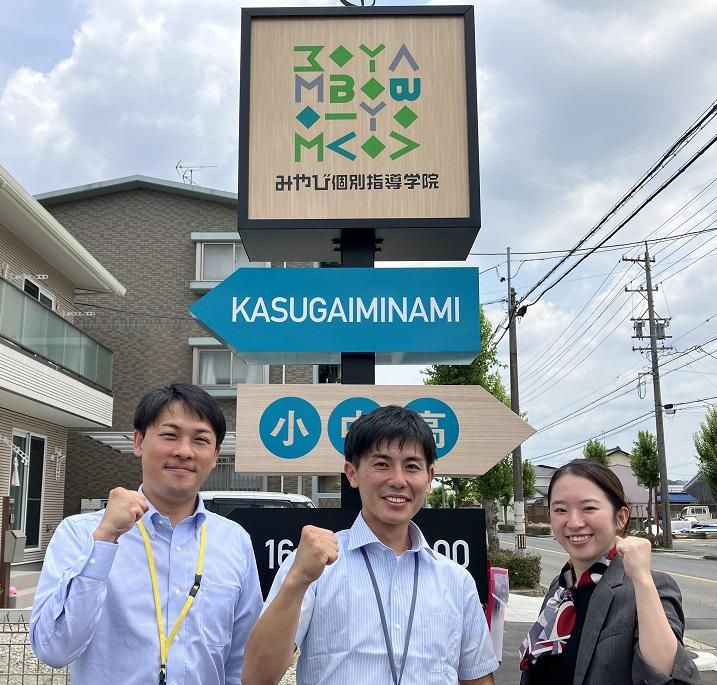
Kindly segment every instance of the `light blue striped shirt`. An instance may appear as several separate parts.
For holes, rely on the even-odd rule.
[[[413,588],[414,554],[420,554],[417,602],[402,685],[456,685],[456,681],[480,678],[496,670],[498,665],[474,580],[466,570],[430,548],[418,527],[411,522],[409,532],[413,547],[399,557],[377,539],[360,514],[351,528],[338,532],[339,557],[305,593],[295,640],[301,652],[297,668],[297,685],[381,685],[393,683],[386,646],[373,587],[360,549],[366,548],[380,591],[398,670],[403,653]],[[295,557],[292,553],[278,571],[265,605],[269,604],[278,592]]]
[[[50,541],[36,593],[30,627],[31,647],[42,661],[57,667],[71,663],[72,685],[108,684],[147,685],[157,684],[160,656],[152,588],[143,541],[137,526],[121,536],[117,544],[95,541],[92,536],[102,517],[102,511],[64,519]],[[170,521],[152,506],[142,519],[150,538],[155,560],[166,634],[172,629],[194,582],[199,548],[199,531],[202,521],[207,521],[206,553],[200,590],[168,654],[167,685],[239,685],[246,639],[261,610],[261,596],[255,560],[249,536],[238,524],[206,511],[200,497],[195,514],[172,528]]]

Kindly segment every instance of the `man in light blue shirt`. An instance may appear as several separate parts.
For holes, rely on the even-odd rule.
[[[384,685],[456,685],[488,685],[494,683],[492,674],[498,666],[474,581],[465,569],[430,549],[418,527],[411,521],[422,505],[434,475],[435,443],[431,430],[419,415],[404,408],[391,406],[378,409],[354,421],[345,441],[345,472],[352,486],[359,489],[363,509],[350,529],[337,533],[310,526],[304,528],[299,546],[279,569],[261,616],[248,640],[243,677],[244,685],[277,685],[290,663],[296,646],[300,649],[297,671],[297,685]]]
[[[30,627],[32,649],[42,661],[56,668],[70,663],[73,685],[120,683],[124,685],[239,685],[246,639],[262,607],[256,564],[249,536],[238,524],[207,511],[197,493],[215,464],[226,429],[225,419],[216,402],[204,390],[188,384],[176,384],[149,392],[138,405],[134,422],[134,455],[142,459],[143,483],[139,492],[118,488],[111,491],[105,511],[69,517],[61,523],[49,544],[35,597]]]

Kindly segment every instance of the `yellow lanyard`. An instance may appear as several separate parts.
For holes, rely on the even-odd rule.
[[[166,672],[168,653],[173,641],[186,617],[192,605],[201,583],[206,542],[206,522],[202,523],[200,530],[200,539],[199,554],[194,582],[187,599],[169,635],[165,637],[161,600],[159,592],[155,563],[149,536],[141,519],[136,523],[142,535],[148,563],[152,586],[159,637],[160,651],[159,685],[166,685]]]

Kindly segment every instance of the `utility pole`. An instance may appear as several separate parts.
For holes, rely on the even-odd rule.
[[[520,415],[519,392],[518,385],[517,337],[516,326],[516,295],[515,290],[511,285],[511,270],[510,247],[507,247],[507,268],[509,331],[509,354],[511,405],[511,409],[516,415]],[[516,554],[526,554],[526,538],[522,470],[522,450],[520,444],[512,452],[513,485],[514,497],[514,538]]]
[[[643,267],[646,273],[646,296],[648,308],[650,348],[633,347],[633,351],[644,351],[649,350],[651,354],[656,430],[656,436],[660,477],[661,515],[661,525],[663,533],[663,545],[665,549],[672,549],[671,521],[663,420],[663,411],[659,371],[657,340],[658,336],[658,323],[655,316],[651,269],[651,261],[648,245],[646,241]],[[636,319],[636,337],[642,338],[642,320]],[[665,340],[664,330],[667,320],[660,320],[661,328],[660,339]],[[623,261],[641,263],[641,259],[631,259],[623,257]],[[626,286],[625,291],[631,291]],[[668,349],[663,345],[662,349]]]

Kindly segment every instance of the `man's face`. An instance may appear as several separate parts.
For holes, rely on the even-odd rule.
[[[350,462],[345,462],[345,473],[352,486],[358,488],[362,502],[362,511],[369,526],[376,532],[377,528],[400,526],[406,526],[423,505],[426,493],[430,491],[435,468],[429,467],[422,447],[413,441],[404,443],[403,448],[399,449],[399,440],[391,443],[374,446],[367,454],[363,455],[357,468]]]
[[[199,417],[190,411],[181,402],[173,402],[165,407],[152,425],[147,428],[144,437],[138,430],[134,432],[134,455],[142,459],[143,479],[143,489],[148,498],[158,507],[163,503],[179,504],[194,499],[202,484],[215,466],[219,450],[214,431],[208,421]]]

